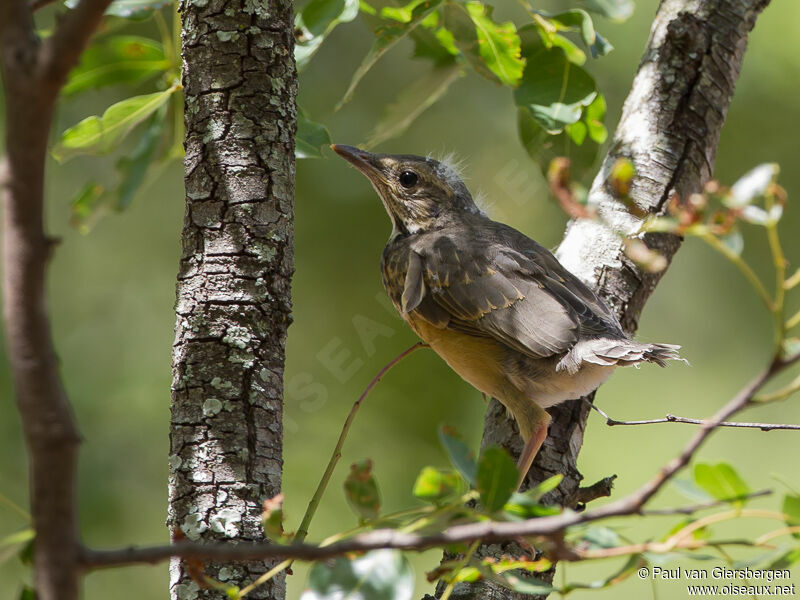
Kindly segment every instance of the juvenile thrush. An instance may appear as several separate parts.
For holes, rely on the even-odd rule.
[[[628,338],[608,306],[589,288],[560,264],[550,251],[510,226],[490,220],[476,205],[470,193],[453,168],[442,162],[413,155],[373,154],[351,146],[333,145],[332,149],[363,173],[372,183],[392,221],[392,232],[381,258],[383,284],[395,308],[418,336],[443,358],[454,371],[480,391],[500,401],[514,415],[525,443],[518,465],[521,482],[546,437],[551,419],[545,409],[562,401],[583,397],[605,381],[617,367],[649,362],[664,366],[667,359],[679,359],[677,345],[639,343]]]

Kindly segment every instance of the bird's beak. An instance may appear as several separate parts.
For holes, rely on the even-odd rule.
[[[368,178],[375,183],[383,180],[382,171],[376,161],[374,155],[370,153],[352,146],[332,144],[331,149],[354,166]]]

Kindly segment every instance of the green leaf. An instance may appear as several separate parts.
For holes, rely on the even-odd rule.
[[[800,338],[796,337],[789,337],[784,339],[781,345],[781,350],[783,357],[787,358],[791,357],[800,352]]]
[[[674,479],[669,483],[672,487],[690,501],[701,503],[705,503],[713,501],[714,499],[710,494],[700,488],[692,481],[684,479]]]
[[[769,570],[787,569],[800,562],[800,548],[794,548],[783,554],[768,566]]]
[[[580,145],[576,140],[576,128],[581,126],[582,121],[569,125],[560,133],[553,135],[546,130],[533,116],[528,107],[520,107],[517,112],[517,119],[518,133],[523,146],[529,155],[540,168],[545,175],[551,162],[555,157],[567,157],[570,161],[570,172],[573,179],[578,181],[591,172],[598,155],[599,146],[594,142],[584,140]],[[590,130],[585,125],[585,132]]]
[[[420,22],[420,26],[411,31],[409,35],[414,44],[413,58],[422,58],[431,60],[436,64],[450,61],[460,53],[455,45],[452,33],[440,25],[441,20],[438,12],[434,11]]]
[[[400,7],[386,6],[381,9],[381,17],[393,19],[397,21],[407,23],[411,21],[414,8],[420,4],[423,0],[412,0],[407,4]]]
[[[114,36],[87,49],[82,55],[78,66],[72,70],[66,83],[62,90],[63,95],[71,95],[89,89],[93,89],[116,84],[135,84],[157,74],[162,73],[172,65],[165,57],[161,44],[151,39],[135,36]]]
[[[19,600],[36,600],[36,594],[34,589],[26,585],[23,588],[19,596]]]
[[[481,46],[475,23],[463,5],[447,2],[442,9],[444,25],[444,31],[449,32],[453,44],[467,60],[477,73],[496,83],[502,83],[493,70],[488,67],[481,53]]]
[[[344,484],[344,488],[347,499],[351,507],[362,520],[368,520],[377,518],[380,507],[380,498],[377,483],[372,474],[373,462],[369,459],[365,459],[351,465],[351,470]]]
[[[453,465],[470,485],[475,486],[477,471],[477,467],[472,452],[455,431],[447,427],[442,427],[439,431],[439,439],[446,451],[450,460]]]
[[[612,20],[618,22],[626,21],[633,13],[635,7],[633,0],[581,0],[581,3],[585,6],[586,10],[599,14]]]
[[[414,591],[415,577],[410,564],[403,554],[398,551],[384,549],[369,552],[352,560],[342,557],[329,561],[315,563],[311,568],[305,590],[301,596],[300,600],[395,600],[410,600]]]
[[[234,586],[232,587],[228,587],[225,591],[226,595],[232,600],[241,600],[241,591],[239,587]]]
[[[595,549],[603,549],[612,548],[621,545],[621,541],[618,533],[614,530],[610,528],[601,526],[595,526],[587,529],[582,535],[581,540],[587,547]]]
[[[330,135],[327,129],[322,124],[310,121],[302,110],[298,108],[297,132],[295,150],[295,157],[299,159],[308,158],[322,158],[322,148],[331,145],[331,140]]]
[[[598,144],[602,144],[606,141],[608,133],[603,121],[606,113],[606,103],[603,94],[598,93],[594,100],[585,108],[583,117],[590,139]]]
[[[695,466],[694,473],[695,483],[717,500],[732,501],[747,495],[750,491],[747,485],[728,463],[720,463],[715,465],[700,463]],[[743,502],[739,499],[738,503]]]
[[[618,583],[629,577],[634,572],[646,564],[646,561],[638,554],[633,554],[627,560],[619,570],[604,578],[590,583],[573,583],[567,584],[561,592],[565,595],[570,592],[577,589],[601,589],[609,587]]]
[[[92,116],[85,119],[63,133],[59,142],[51,152],[60,163],[79,154],[104,154],[113,150],[132,129],[144,121],[164,105],[173,93],[178,89],[178,85],[174,85],[167,90],[150,94],[132,97],[112,105],[104,113],[102,117]]]
[[[455,60],[451,59],[445,63],[441,63],[406,87],[387,108],[383,116],[369,135],[365,146],[369,148],[403,133],[426,109],[438,101],[446,92],[452,83],[464,74],[462,67]]]
[[[526,492],[524,493],[513,493],[509,499],[503,507],[504,514],[509,520],[518,521],[538,517],[559,514],[562,510],[557,506],[545,506],[540,504]]]
[[[118,210],[123,210],[130,206],[137,192],[145,180],[147,173],[154,158],[163,134],[166,111],[166,105],[153,114],[143,132],[136,147],[130,155],[121,157],[116,164],[116,168],[122,177],[116,191],[116,206]]]
[[[27,542],[19,551],[18,555],[19,559],[23,565],[29,566],[33,565],[35,549],[35,542],[36,544],[35,537]]]
[[[788,518],[786,522],[788,526],[800,526],[800,497],[793,495],[787,494],[784,498],[782,509],[782,512],[787,515]],[[800,533],[793,533],[793,537],[800,539]]]
[[[71,202],[71,211],[70,224],[77,229],[83,234],[87,234],[97,219],[99,214],[99,209],[103,204],[102,200],[105,190],[102,185],[94,181],[90,181],[84,185],[73,198]]]
[[[298,71],[302,70],[308,63],[325,39],[338,24],[353,21],[358,14],[359,10],[359,0],[311,0],[303,9],[298,11],[295,18],[295,47],[294,54]]]
[[[519,472],[514,462],[504,449],[497,447],[489,447],[484,450],[479,460],[477,470],[476,487],[480,495],[481,502],[486,510],[491,513],[498,511],[503,507],[517,488],[517,484],[519,477]]]
[[[505,582],[506,586],[514,591],[529,595],[546,596],[558,590],[551,585],[535,579],[523,579],[514,575],[507,575],[501,577]]]
[[[282,493],[264,501],[261,519],[262,523],[262,528],[265,534],[270,540],[276,541],[282,541],[285,536],[283,524],[284,518],[284,513],[282,507],[284,497]]]
[[[608,54],[614,47],[609,43],[596,32],[591,16],[585,10],[577,9],[573,9],[555,15],[544,13],[538,13],[553,24],[559,31],[572,31],[579,32],[582,40],[586,48],[589,49],[594,58]]]
[[[583,108],[590,105],[598,95],[594,80],[585,70],[569,61],[562,49],[557,47],[547,48],[541,39],[535,26],[529,25],[519,30],[522,41],[522,53],[527,61],[522,81],[514,93],[515,104],[527,108],[534,119],[549,133],[560,133],[566,126],[580,120]]]
[[[114,0],[105,11],[105,15],[109,15],[126,18],[140,16],[144,13],[152,12],[170,4],[172,0]],[[73,9],[77,6],[80,0],[66,0],[65,4],[68,8]]]
[[[431,60],[436,64],[444,62],[450,62],[453,58],[459,54],[458,48],[454,46],[453,34],[443,27],[433,31],[422,27],[418,27],[409,34],[414,43],[413,58],[421,58]]]
[[[360,81],[383,54],[412,31],[431,13],[438,8],[443,0],[425,0],[414,7],[410,21],[381,27],[375,32],[376,39],[372,47],[354,74],[346,92],[336,108],[338,110],[351,99]]]
[[[732,252],[737,256],[741,255],[744,248],[744,239],[740,230],[736,228],[732,228],[727,234],[720,236],[720,241]]]
[[[535,500],[539,500],[542,496],[558,487],[562,481],[564,476],[561,474],[556,474],[539,483],[534,487],[526,491],[525,494],[529,496]]]
[[[562,49],[570,62],[580,66],[586,63],[586,54],[576,45],[570,40],[564,36],[557,33],[553,33],[542,38],[547,40],[547,46],[555,46]]]
[[[456,471],[442,471],[430,466],[424,468],[417,477],[412,492],[414,496],[423,500],[431,502],[435,502],[460,493],[462,485],[461,483],[462,479]]]
[[[515,87],[520,81],[525,65],[525,61],[521,56],[520,40],[517,34],[515,25],[511,22],[497,24],[491,19],[493,8],[476,1],[466,2],[466,8],[475,27],[477,35],[479,53],[487,67],[504,85]]]
[[[3,547],[15,545],[31,541],[35,537],[35,533],[33,529],[29,528],[8,535],[0,539],[0,547]]]

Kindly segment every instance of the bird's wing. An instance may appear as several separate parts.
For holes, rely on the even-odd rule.
[[[552,272],[543,262],[502,243],[472,244],[472,249],[465,244],[458,246],[449,237],[441,236],[431,245],[411,250],[402,301],[403,312],[412,312],[440,328],[446,327],[493,338],[536,359],[569,351],[582,334],[601,333],[609,329],[609,325],[581,297],[583,289],[575,289],[575,283],[562,275],[563,266]]]

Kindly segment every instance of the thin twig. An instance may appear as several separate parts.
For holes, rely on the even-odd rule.
[[[765,394],[759,394],[752,399],[752,402],[760,404],[783,400],[787,398],[791,395],[800,390],[800,374],[785,387],[773,392]]]
[[[454,589],[455,588],[457,576],[461,569],[468,564],[478,547],[480,540],[475,540],[469,548],[463,559],[458,564],[454,570],[449,581],[448,582],[446,587],[439,600],[448,600]]]
[[[374,387],[388,371],[403,359],[420,348],[428,346],[422,342],[417,342],[394,358],[382,368],[370,382],[353,405],[348,415],[326,469],[310,502],[296,534],[293,539],[298,542],[303,541],[308,534],[308,527],[315,513],[332,475],[336,465],[341,457],[341,451],[345,440],[356,415],[363,401]]]
[[[625,426],[642,425],[668,423],[682,423],[687,424],[704,425],[710,421],[707,420],[683,417],[667,414],[664,418],[660,418],[644,420],[632,420],[626,421],[614,419],[595,405],[587,400],[586,402],[597,412],[605,418],[607,426],[616,426],[620,425]],[[796,424],[783,424],[752,422],[742,422],[722,421],[715,426],[718,427],[747,428],[759,429],[763,431],[778,430],[800,430],[800,425]]]
[[[773,494],[772,490],[767,489],[737,497],[733,497],[720,500],[716,500],[682,507],[662,509],[642,510],[641,514],[647,516],[662,516],[689,515],[700,511],[725,505],[735,501],[747,500],[759,497],[767,496]]]
[[[607,497],[611,495],[613,484],[617,477],[617,474],[604,478],[589,486],[581,487],[578,488],[572,501],[573,504],[585,504],[602,497]]]

